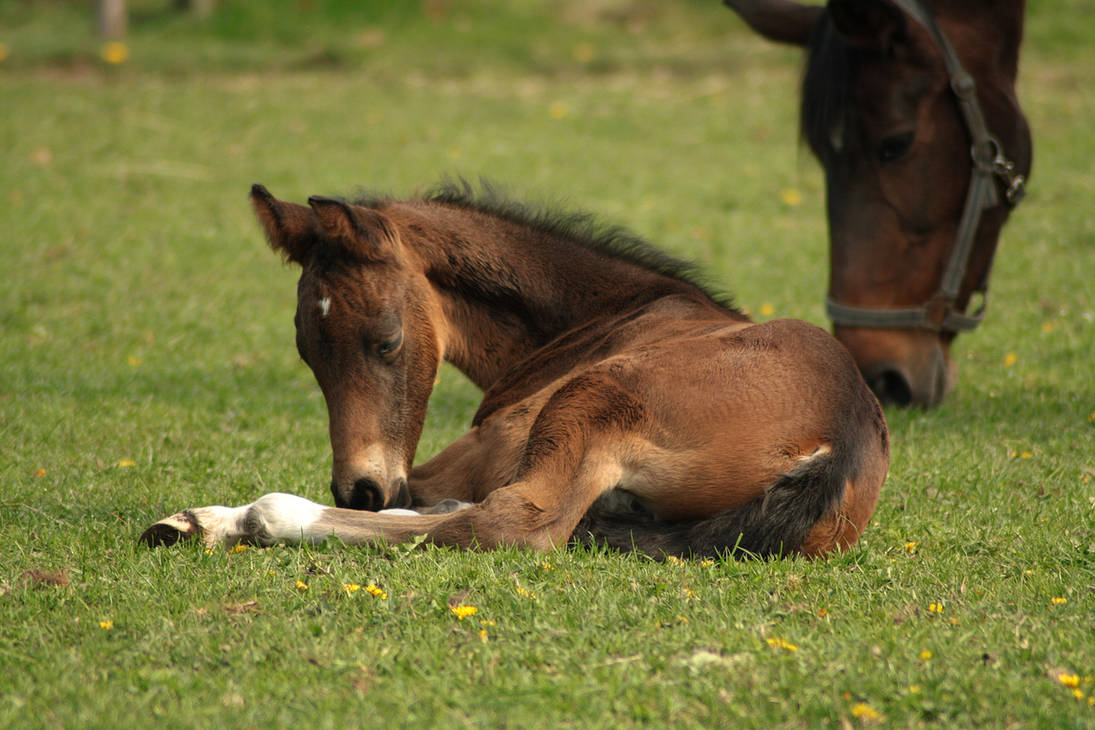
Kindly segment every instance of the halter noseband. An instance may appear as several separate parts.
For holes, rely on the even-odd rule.
[[[981,108],[977,100],[975,81],[961,64],[953,47],[921,0],[893,0],[893,2],[928,30],[941,53],[950,78],[950,84],[971,139],[971,176],[954,245],[937,291],[927,303],[921,306],[890,308],[863,307],[841,304],[826,296],[826,311],[835,325],[889,329],[919,328],[937,332],[958,332],[975,329],[985,317],[987,277],[974,290],[982,294],[982,304],[974,314],[966,314],[955,306],[971,253],[974,239],[983,212],[1000,204],[995,179],[1002,180],[1006,205],[1014,208],[1021,200],[1025,191],[1025,177],[1016,171],[1014,163],[1006,157],[999,141],[989,133]]]

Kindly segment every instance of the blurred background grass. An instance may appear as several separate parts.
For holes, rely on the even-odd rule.
[[[728,12],[716,2],[692,0],[676,3],[636,2],[629,0],[566,1],[553,3],[518,0],[514,2],[427,0],[401,2],[326,0],[219,1],[205,18],[177,9],[170,0],[130,0],[127,44],[127,63],[148,70],[177,73],[223,70],[352,69],[380,77],[413,71],[429,75],[458,76],[502,67],[518,72],[559,74],[608,71],[657,64],[676,69],[723,62]],[[59,0],[10,0],[0,7],[0,22],[11,68],[49,67],[75,70],[101,64],[104,40],[96,32],[94,3]],[[696,25],[697,15],[721,19]]]

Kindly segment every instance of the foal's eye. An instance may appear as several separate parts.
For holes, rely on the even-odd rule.
[[[375,345],[375,352],[381,357],[389,357],[395,354],[400,349],[403,342],[403,334],[400,332],[394,337],[380,342]]]
[[[884,138],[879,144],[876,151],[878,159],[882,162],[890,162],[895,161],[905,156],[911,148],[914,138],[914,132],[908,132]]]

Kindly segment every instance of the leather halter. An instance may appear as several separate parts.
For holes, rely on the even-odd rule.
[[[972,163],[970,181],[956,235],[956,239],[937,291],[927,303],[921,306],[886,308],[847,305],[826,297],[827,314],[835,325],[888,329],[914,328],[955,333],[974,329],[984,319],[987,293],[987,276],[974,290],[982,295],[982,305],[972,314],[967,314],[956,307],[960,286],[965,276],[976,232],[983,212],[1000,204],[995,179],[1002,180],[1006,204],[1012,208],[1019,203],[1025,192],[1025,177],[1016,171],[1014,163],[1006,157],[999,141],[989,133],[976,93],[975,81],[961,64],[953,47],[921,0],[892,0],[895,4],[927,29],[941,53],[950,78],[950,84],[971,140],[970,152]]]

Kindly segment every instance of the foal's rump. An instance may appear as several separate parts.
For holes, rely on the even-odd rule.
[[[855,543],[872,512],[888,465],[888,444],[883,414],[844,349],[820,329],[796,320],[779,320],[676,344],[660,359],[646,363],[647,385],[646,402],[658,408],[651,422],[649,458],[636,471],[645,476],[620,486],[647,509],[620,509],[627,500],[603,499],[593,504],[574,532],[571,540],[660,555],[714,555],[740,550],[759,555],[820,554]]]

